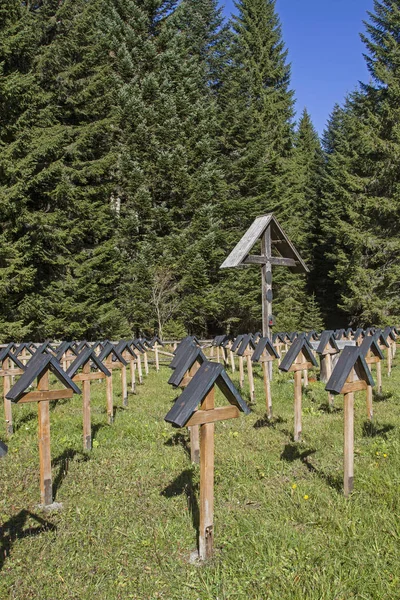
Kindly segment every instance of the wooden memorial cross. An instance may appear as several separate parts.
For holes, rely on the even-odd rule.
[[[322,332],[319,342],[315,342],[316,348],[313,343],[310,343],[320,357],[320,381],[326,384],[330,379],[332,372],[332,356],[337,355],[340,351],[336,340],[333,331],[327,330],[327,331]],[[328,394],[328,401],[329,407],[333,407],[334,403],[334,398],[332,394]]]
[[[150,342],[148,343],[152,351],[153,349],[155,360],[155,364],[156,370],[158,373],[159,369],[159,350],[160,346],[164,346],[164,344],[161,339],[157,336],[154,336]]]
[[[0,375],[3,379],[3,387],[4,407],[6,427],[6,431],[8,435],[13,435],[13,422],[11,402],[7,397],[7,395],[11,387],[13,376],[24,374],[25,367],[15,354],[11,353],[15,345],[11,343],[0,351]]]
[[[78,355],[67,371],[67,374],[75,383],[82,382],[83,402],[83,446],[84,450],[92,450],[91,420],[90,391],[90,382],[95,379],[96,380],[112,376],[110,372],[98,358],[90,347],[85,347]],[[97,370],[92,373],[91,366]],[[83,370],[78,374],[79,368]]]
[[[388,344],[387,351],[387,376],[391,376],[392,365],[393,353],[393,348],[396,344],[396,336],[391,327],[387,326],[382,333],[383,338],[385,339]]]
[[[254,402],[254,397],[255,392],[253,372],[252,366],[252,362],[251,358],[255,349],[255,345],[251,333],[243,336],[242,340],[239,347],[236,352],[239,358],[240,387],[243,388],[244,380],[244,367],[243,362],[246,357],[247,372],[249,384],[250,392],[250,396],[251,402]]]
[[[388,365],[388,371],[391,370],[391,361],[389,357],[390,355],[390,347],[389,343],[386,338],[381,331],[377,331],[373,336],[382,352],[387,349]],[[377,378],[377,389],[379,394],[383,393],[382,392],[382,366],[381,362],[377,362],[377,370],[376,374]]]
[[[232,339],[228,336],[226,336],[226,339],[222,342],[221,346],[223,350],[225,357],[224,356],[225,364],[228,365],[229,361],[230,359],[230,363],[232,372],[235,372],[236,368],[235,363],[235,358],[234,354],[232,350],[233,343]]]
[[[108,423],[112,424],[114,420],[113,393],[113,381],[112,374],[113,370],[122,370],[122,368],[127,366],[127,363],[115,346],[110,342],[108,341],[98,356],[99,360],[105,363],[106,368],[111,372],[111,376],[106,378],[106,395],[107,407]]]
[[[29,362],[25,371],[7,394],[8,399],[16,403],[37,402],[38,406],[40,475],[41,504],[45,506],[51,505],[53,501],[50,443],[50,421],[49,402],[65,398],[71,398],[74,393],[81,394],[79,388],[61,368],[57,360],[48,353],[36,353]],[[49,390],[49,371],[66,387],[62,389]],[[26,391],[31,385],[37,378],[37,391]]]
[[[55,355],[57,360],[61,364],[64,371],[67,371],[72,362],[74,361],[77,355],[74,344],[71,342],[62,342],[57,350]]]
[[[354,393],[362,390],[366,390],[368,386],[374,386],[374,381],[367,364],[360,352],[360,348],[348,346],[344,348],[334,369],[331,377],[326,386],[326,391],[335,394],[344,394],[344,493],[347,498],[353,490],[354,482]]]
[[[272,419],[272,402],[269,373],[268,363],[274,360],[279,359],[279,355],[268,337],[261,337],[258,342],[255,350],[252,356],[252,362],[261,362],[263,371],[263,377],[266,402],[266,414],[268,419]]]
[[[294,441],[298,443],[301,439],[302,427],[302,371],[317,367],[318,365],[311,348],[304,337],[298,337],[293,343],[278,368],[284,372],[294,372]]]
[[[359,328],[354,332],[352,340],[355,341],[357,346],[360,346],[365,336],[366,335],[364,330],[360,328]]]
[[[223,343],[229,338],[225,334],[223,335],[219,335],[215,337],[212,343],[212,346],[216,347],[217,352],[217,356],[216,361],[218,364],[220,361],[220,348],[222,348],[223,361],[224,361],[225,366],[227,366],[227,357],[225,351],[224,353]]]
[[[271,338],[271,329],[273,322],[272,302],[273,298],[272,289],[272,266],[286,266],[296,273],[306,273],[310,271],[272,213],[257,217],[220,268],[241,267],[245,265],[257,265],[261,267],[262,277],[262,336]],[[257,256],[251,255],[251,251],[258,241],[261,241],[261,255]]]
[[[30,359],[34,353],[34,351],[31,347],[29,343],[21,343],[15,350],[13,353],[20,361],[25,367],[27,363]]]
[[[378,364],[385,358],[374,336],[368,336],[364,338],[363,342],[360,347],[360,353],[364,358],[371,371],[371,365],[375,364],[377,367],[377,373],[379,369]],[[368,384],[366,389],[367,401],[367,413],[368,419],[372,421],[373,417],[373,393],[372,386]]]
[[[137,355],[134,351],[131,344],[123,340],[122,340],[116,344],[116,348],[121,355],[128,364],[130,364],[131,384],[131,390],[135,393],[135,362],[137,359]],[[128,396],[127,375],[127,371],[126,366],[123,365],[121,369],[121,378],[122,390],[123,406],[128,407]]]
[[[139,351],[138,343],[141,347],[143,352],[143,357],[144,371],[148,376],[149,372],[149,359],[147,355],[147,351],[151,350],[150,343],[149,341],[144,338],[142,338],[134,341],[135,344]],[[138,368],[140,368],[141,370],[140,356],[139,354]]]
[[[174,369],[172,374],[167,382],[174,387],[186,388],[195,375],[197,371],[203,363],[207,362],[207,359],[200,347],[193,343],[193,346],[184,352],[179,354],[180,360]],[[192,463],[199,463],[200,457],[199,425],[194,425],[189,427],[191,458]]]
[[[199,560],[205,560],[211,557],[213,553],[214,523],[214,422],[239,417],[239,411],[249,414],[249,409],[232,383],[222,365],[208,361],[203,363],[164,419],[175,426],[179,427],[200,425],[200,516],[199,539]],[[216,384],[232,406],[221,407],[215,408],[214,395],[214,388]],[[200,403],[200,411],[196,409]]]

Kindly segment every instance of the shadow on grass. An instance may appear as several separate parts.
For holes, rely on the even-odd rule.
[[[58,467],[58,472],[53,481],[53,501],[55,501],[57,493],[61,486],[64,480],[68,473],[70,461],[74,460],[76,456],[79,456],[79,462],[86,462],[90,460],[88,455],[84,454],[73,449],[67,449],[60,455],[56,458],[52,460],[52,467]]]
[[[172,447],[181,445],[184,450],[189,458],[191,457],[191,453],[189,441],[187,437],[183,433],[179,432],[177,432],[167,440],[164,444],[165,446]]]
[[[372,438],[377,437],[381,437],[385,439],[389,436],[386,435],[396,427],[390,424],[382,426],[381,428],[376,427],[373,422],[369,421],[365,421],[362,428],[362,433],[363,437],[367,437]]]
[[[315,474],[327,483],[330,487],[339,492],[342,492],[343,486],[342,479],[334,477],[319,470],[309,462],[308,458],[312,455],[316,453],[316,449],[309,449],[301,452],[297,444],[287,444],[284,449],[281,455],[281,460],[284,460],[288,462],[293,462],[298,459],[310,472]]]
[[[287,422],[287,420],[279,416],[269,419],[267,415],[265,415],[265,416],[259,419],[254,423],[253,428],[257,429],[265,427],[275,429],[278,424],[288,423]]]
[[[167,498],[175,497],[183,494],[186,496],[187,506],[192,518],[193,526],[196,532],[197,545],[198,543],[200,519],[199,505],[197,500],[198,488],[199,488],[198,484],[193,482],[193,470],[189,469],[186,469],[170,484],[161,492],[161,495]]]
[[[343,408],[335,407],[336,406],[331,406],[327,403],[322,403],[318,408],[319,411],[328,414],[334,414],[338,413],[343,412]]]
[[[91,438],[92,442],[94,441],[99,430],[103,429],[104,428],[108,426],[104,423],[98,423],[96,424],[91,426]]]
[[[68,398],[63,398],[61,399],[60,399],[52,401],[49,403],[50,407],[49,406],[51,412],[55,410],[57,406],[62,406],[68,403],[72,399]]]
[[[20,429],[24,424],[29,422],[33,420],[37,420],[37,412],[30,412],[14,422],[14,430],[16,431]]]
[[[0,571],[1,571],[6,558],[10,555],[13,544],[16,540],[39,535],[48,531],[56,531],[57,529],[55,525],[24,509],[4,523],[0,528]],[[29,518],[34,520],[38,525],[34,527],[30,527],[24,528]]]
[[[393,397],[393,393],[391,392],[378,392],[374,390],[373,393],[373,400],[376,402],[384,402],[392,398]]]

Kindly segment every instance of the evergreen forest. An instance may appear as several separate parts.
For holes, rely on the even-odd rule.
[[[237,0],[235,15],[227,22],[217,0],[8,0],[0,4],[0,342],[51,339],[105,339],[158,332],[167,340],[190,333],[201,336],[259,330],[261,323],[261,289],[259,268],[222,271],[218,268],[257,215],[273,212],[311,269],[307,277],[291,274],[286,268],[274,268],[274,308],[277,331],[320,329],[325,327],[394,325],[400,317],[400,0],[374,0],[374,10],[366,15],[362,36],[370,78],[366,83],[354,82],[354,91],[346,98],[339,98],[321,140],[306,109],[296,116],[290,65],[275,0]]]

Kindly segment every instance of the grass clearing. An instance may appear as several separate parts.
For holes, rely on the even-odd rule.
[[[355,428],[355,491],[349,501],[342,496],[343,398],[338,396],[334,413],[326,412],[327,395],[323,384],[313,382],[303,396],[303,442],[293,444],[293,377],[275,371],[272,392],[275,421],[266,423],[261,368],[255,366],[256,403],[250,416],[215,424],[215,558],[202,568],[188,563],[190,553],[196,546],[199,469],[189,463],[187,430],[176,430],[162,420],[177,394],[166,384],[170,371],[164,365],[158,374],[153,368],[136,395],[129,395],[129,409],[122,409],[119,375],[114,373],[115,424],[107,426],[105,384],[91,383],[94,447],[91,453],[82,452],[82,398],[57,402],[51,409],[51,436],[55,501],[64,503],[62,512],[47,514],[37,509],[40,500],[36,405],[13,406],[16,434],[10,439],[8,456],[0,461],[0,522],[2,526],[0,553],[0,598],[24,600],[104,599],[171,600],[289,600],[400,599],[400,440],[399,436],[400,410],[400,362],[396,356],[391,379],[383,378],[385,394],[374,403],[375,419],[372,428],[366,421],[365,393],[356,393]],[[238,372],[231,377],[238,384]]]

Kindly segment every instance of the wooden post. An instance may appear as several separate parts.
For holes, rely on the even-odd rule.
[[[235,361],[234,354],[231,349],[230,352],[229,350],[230,354],[231,363],[232,373],[236,372],[235,371]]]
[[[51,462],[50,439],[50,424],[49,401],[38,401],[38,408],[39,434],[40,481],[41,503],[45,506],[52,504],[52,479]],[[49,378],[47,370],[38,380],[37,391],[49,391]]]
[[[195,464],[199,464],[200,460],[200,442],[199,429],[199,425],[196,425],[189,427],[190,440],[191,462]]]
[[[301,439],[302,427],[302,376],[300,370],[296,370],[294,373],[294,441],[298,443]]]
[[[214,535],[213,526],[214,500],[214,423],[201,424],[200,469],[200,517],[199,540],[199,556],[200,560],[205,560],[211,557],[213,553],[213,539]],[[201,410],[213,410],[215,405],[214,398],[214,387],[206,397],[201,405]]]
[[[107,408],[108,424],[112,424],[114,420],[113,407],[113,386],[112,375],[113,377],[112,363],[111,354],[106,361],[106,366],[110,371],[111,375],[108,377],[106,377],[106,394]]]
[[[262,268],[262,327],[263,337],[271,338],[272,331],[269,325],[269,317],[272,316],[272,267],[271,262],[268,261]],[[268,227],[261,239],[261,255],[267,258],[271,257],[272,253],[271,232],[270,227]],[[269,372],[269,379],[272,380],[272,362],[270,362],[267,367]]]
[[[122,405],[125,407],[129,406],[128,405],[128,400],[127,379],[127,372],[126,365],[122,365],[121,368],[121,375],[122,395]]]
[[[6,398],[6,394],[7,395],[11,388],[11,379],[10,375],[3,375],[3,385],[4,405],[6,428],[6,432],[9,436],[13,434],[13,425],[12,406],[11,401]],[[9,367],[9,357],[3,361],[2,365],[2,369],[5,370]]]
[[[220,361],[220,350],[218,345],[217,347],[217,363],[221,362]]]
[[[392,366],[392,352],[391,343],[387,349],[387,372],[388,376],[391,376]]]
[[[130,367],[131,387],[131,391],[132,393],[136,393],[136,387],[135,368],[135,359],[132,357],[130,361]]]
[[[243,388],[244,382],[244,371],[243,356],[239,356],[239,384],[241,389]]]
[[[272,401],[270,384],[268,364],[266,361],[262,361],[263,376],[265,393],[266,401],[266,412],[268,419],[272,419],[273,414],[272,411]]]
[[[354,483],[354,393],[352,392],[344,394],[344,494],[347,498],[352,492]],[[348,377],[348,383],[352,382],[353,379],[352,374]]]
[[[367,416],[370,421],[374,420],[373,419],[373,391],[372,386],[368,385],[366,391],[367,412]]]
[[[252,366],[251,356],[249,352],[247,352],[247,357],[246,355],[247,361],[247,368],[249,384],[250,392],[250,398],[253,403],[254,401],[254,382]]]
[[[139,382],[141,386],[143,382],[142,364],[142,361],[140,357],[140,354],[138,354],[137,362],[138,368],[138,372]],[[149,363],[147,359],[147,353],[146,351],[143,355],[144,361],[144,366],[146,375],[150,374],[149,373]]]
[[[82,383],[83,401],[83,446],[84,450],[91,450],[92,446],[91,435],[91,417],[90,394],[90,379],[83,379]],[[90,374],[90,363],[89,361],[83,366],[82,370],[83,374],[87,375]]]
[[[376,364],[377,384],[377,390],[380,395],[382,392],[382,372],[381,363],[380,361]]]
[[[303,371],[303,384],[306,389],[308,386],[308,370],[306,369],[304,370]]]
[[[189,427],[190,442],[191,458],[191,463],[199,464],[200,460],[200,425],[194,425]],[[189,371],[188,376],[191,378],[193,378],[199,368],[199,363],[195,362]]]
[[[155,342],[154,346],[155,360],[156,370],[158,373],[159,369],[159,359],[158,348],[158,344],[159,343]]]

